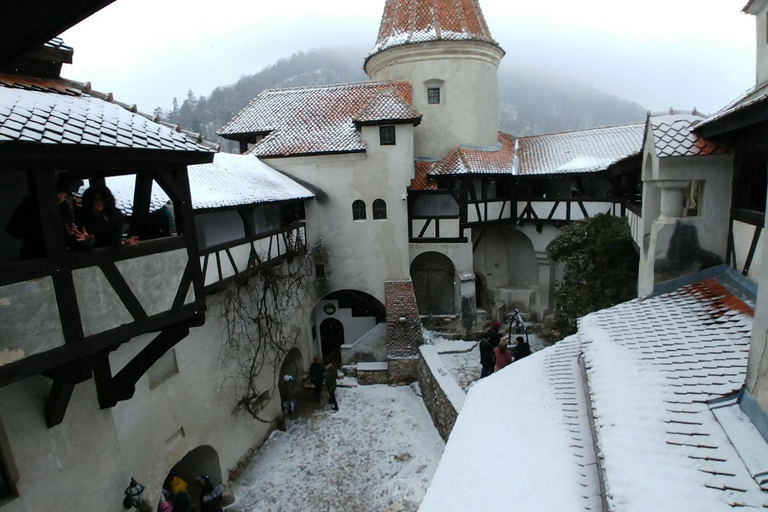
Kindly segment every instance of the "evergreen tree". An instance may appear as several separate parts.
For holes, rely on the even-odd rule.
[[[639,258],[632,239],[629,227],[625,219],[605,214],[601,214],[565,226],[548,248],[549,258],[564,265],[564,275],[556,294],[557,306],[555,314],[555,328],[565,335],[575,333],[577,319],[597,310],[604,309],[636,297]]]

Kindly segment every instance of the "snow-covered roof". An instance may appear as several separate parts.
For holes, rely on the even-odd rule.
[[[479,148],[462,146],[451,150],[440,161],[428,161],[420,160],[416,162],[415,176],[411,183],[411,190],[424,190],[436,188],[436,183],[429,178],[439,175],[498,175],[527,176],[601,172],[621,161],[639,154],[642,150],[644,123],[631,124],[579,130],[517,138],[499,131],[499,143],[494,148]]]
[[[35,142],[43,144],[62,144],[125,148],[201,152],[213,152],[217,146],[204,142],[200,135],[182,131],[177,127],[157,122],[153,117],[138,112],[135,107],[115,102],[111,95],[105,95],[92,91],[89,84],[81,84],[67,80],[31,78],[5,74],[0,76],[0,144],[11,142]]]
[[[50,40],[46,42],[43,46],[47,48],[59,50],[70,53],[73,53],[73,48],[65,43],[61,37],[55,37]]]
[[[678,511],[724,511],[736,506],[761,508],[768,500],[711,410],[709,402],[734,394],[744,386],[752,322],[752,308],[740,299],[743,292],[728,271],[723,271],[655,297],[632,301],[588,315],[580,321],[578,334],[512,365],[477,384],[468,395],[420,512],[472,510],[599,510],[602,480],[609,511],[673,510]],[[595,453],[600,453],[599,472],[595,472]],[[583,356],[584,372],[578,363]]]
[[[308,199],[315,196],[312,192],[253,156],[218,153],[211,164],[188,165],[188,172],[193,208],[197,210],[204,210],[292,200]],[[135,183],[135,175],[107,177],[106,183],[115,197],[117,206],[127,215],[131,215]],[[170,199],[160,187],[153,183],[150,210],[154,210],[163,206]]]
[[[694,156],[717,155],[728,153],[730,149],[727,145],[717,144],[701,137],[693,131],[697,124],[704,120],[706,117],[696,112],[683,112],[671,110],[669,113],[654,114],[649,117],[650,127],[653,133],[655,150],[658,157]]]
[[[416,0],[405,2],[401,0],[386,0],[377,41],[367,58],[387,49],[410,44],[438,41],[477,41],[499,46],[491,34],[479,4],[477,0]]]
[[[522,137],[519,140],[520,175],[535,175],[597,172],[606,170],[613,164],[641,153],[645,128],[644,123],[629,124],[577,130],[557,133]]]
[[[409,82],[358,82],[332,85],[268,90],[261,93],[218,132],[222,137],[236,140],[249,135],[267,135],[251,149],[250,154],[262,157],[274,157],[351,152],[361,152],[365,150],[365,144],[356,123],[371,124],[376,122],[409,123],[419,124],[421,115],[411,108],[411,86]]]
[[[762,83],[748,90],[738,98],[727,105],[719,111],[697,125],[695,129],[699,129],[741,111],[754,105],[760,104],[768,100],[768,83]]]

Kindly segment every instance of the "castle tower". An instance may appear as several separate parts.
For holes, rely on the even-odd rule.
[[[451,149],[460,145],[492,147],[498,143],[497,100],[497,68],[505,53],[491,35],[477,0],[386,0],[377,42],[364,64],[365,71],[372,80],[409,80],[413,87],[413,106],[424,115],[421,125],[415,131],[415,153],[416,157],[439,158]]]

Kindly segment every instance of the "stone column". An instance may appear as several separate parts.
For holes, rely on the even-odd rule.
[[[689,183],[688,181],[658,181],[657,186],[661,189],[660,210],[660,220],[666,220],[675,218],[679,218],[683,216],[684,196],[685,189]]]
[[[412,382],[418,378],[418,347],[423,343],[422,330],[412,281],[385,281],[385,293],[387,328],[386,333],[388,372],[389,383]]]
[[[536,251],[536,258],[538,265],[538,269],[539,283],[538,288],[539,302],[539,311],[542,317],[538,320],[543,320],[543,317],[551,312],[552,299],[552,295],[554,291],[554,266],[552,262],[548,257],[546,252],[542,252]]]

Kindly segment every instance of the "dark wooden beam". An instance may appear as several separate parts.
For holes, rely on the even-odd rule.
[[[46,424],[49,429],[60,424],[63,420],[74,390],[75,384],[71,382],[58,379],[53,381],[45,407],[44,411],[46,420]]]
[[[113,262],[103,262],[99,267],[118,296],[132,317],[137,321],[143,320],[147,318],[147,314],[142,305]]]
[[[71,265],[65,237],[64,225],[59,206],[54,173],[36,170],[32,171],[38,202],[41,222],[44,233],[47,256],[55,293],[64,339],[67,344],[79,343],[84,337],[83,330],[72,273]]]
[[[132,218],[137,219],[143,217],[149,214],[151,202],[151,195],[153,180],[152,172],[141,172],[136,175],[134,194],[132,209]]]

